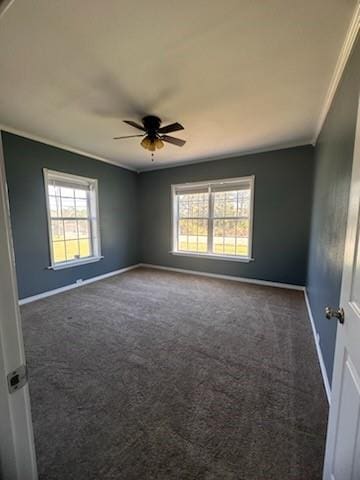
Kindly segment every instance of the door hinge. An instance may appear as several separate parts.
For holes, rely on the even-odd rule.
[[[10,372],[7,376],[8,387],[9,393],[13,393],[16,391],[20,389],[27,383],[28,379],[27,369],[26,365],[20,365],[18,368]]]

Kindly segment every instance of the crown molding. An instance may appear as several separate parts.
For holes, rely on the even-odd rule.
[[[314,137],[311,144],[315,145],[327,116],[343,74],[357,37],[360,27],[360,0],[358,0],[342,47],[334,70],[321,112],[316,128]]]
[[[0,131],[3,131],[45,144],[54,147],[94,159],[122,168],[128,170],[138,173],[138,170],[127,165],[122,164],[108,159],[107,158],[95,155],[83,150],[79,149],[57,142],[52,141],[40,136],[35,135],[0,123]]]
[[[95,155],[83,150],[75,148],[61,143],[48,140],[47,138],[32,134],[9,126],[4,124],[0,123],[0,132],[3,131],[45,144],[57,148],[101,161],[133,172],[138,173],[143,173],[151,171],[192,165],[207,162],[235,158],[258,153],[265,153],[278,150],[282,150],[291,148],[302,147],[311,145],[311,141],[295,142],[291,142],[269,146],[262,147],[257,149],[251,149],[220,155],[210,157],[198,158],[199,159],[193,158],[185,161],[170,163],[152,167],[135,168],[107,159],[107,158]]]
[[[148,172],[153,171],[186,166],[196,165],[196,164],[215,161],[241,157],[249,155],[272,152],[275,151],[301,147],[312,146],[310,138],[308,141],[291,142],[269,146],[262,147],[257,149],[252,149],[235,152],[227,154],[201,158],[194,158],[184,161],[169,163],[160,165],[141,168],[137,170],[139,174]]]
[[[16,0],[2,0],[4,1],[0,2],[0,18],[2,17],[14,2]]]

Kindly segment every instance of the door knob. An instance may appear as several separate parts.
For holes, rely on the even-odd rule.
[[[328,306],[326,307],[325,308],[325,315],[328,320],[332,319],[333,318],[337,318],[339,322],[339,323],[343,324],[344,322],[344,312],[343,308],[341,308],[335,309]]]

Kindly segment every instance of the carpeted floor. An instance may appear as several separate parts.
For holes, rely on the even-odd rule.
[[[147,269],[140,269],[23,306],[22,313],[39,471],[41,480],[276,480],[320,480],[327,415],[327,404],[302,292],[252,285]]]

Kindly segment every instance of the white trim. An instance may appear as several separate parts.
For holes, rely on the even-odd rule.
[[[103,256],[91,256],[93,257],[88,257],[81,259],[73,261],[69,261],[67,262],[54,264],[49,266],[47,269],[57,271],[55,270],[60,270],[68,268],[80,266],[86,264],[94,263],[99,261],[103,259],[105,257]]]
[[[331,389],[326,369],[321,350],[320,343],[319,335],[316,329],[314,319],[312,313],[311,308],[306,289],[304,289],[304,296],[308,314],[310,321],[311,325],[318,358],[321,371],[324,385],[329,405],[331,404]]]
[[[357,115],[349,198],[346,225],[345,247],[343,255],[340,300],[338,305],[344,309],[345,321],[343,325],[337,322],[335,350],[333,363],[332,384],[332,402],[329,414],[323,473],[323,480],[335,480],[335,476],[340,480],[345,477],[359,480],[358,458],[359,454],[359,425],[358,416],[352,414],[357,407],[353,408],[358,401],[360,380],[359,375],[360,364],[359,349],[360,332],[359,317],[359,311],[353,289],[355,285],[358,268],[359,248],[359,225],[360,217],[359,210],[360,188],[360,99],[358,91],[357,106]],[[347,383],[346,379],[346,369],[353,379]],[[351,431],[357,422],[357,431]],[[334,473],[341,470],[345,475]]]
[[[98,179],[83,176],[67,172],[56,170],[45,168],[43,168],[43,172],[46,172],[47,180],[49,176],[51,180],[67,182],[75,184],[80,188],[82,186],[87,189],[91,187]]]
[[[169,253],[176,256],[183,256],[195,258],[200,258],[220,260],[231,261],[239,262],[248,263],[255,260],[253,258],[241,256],[221,255],[205,253],[201,253],[181,251],[170,251]]]
[[[139,268],[140,264],[136,264],[131,266],[127,267],[114,271],[84,280],[80,279],[75,283],[67,285],[66,286],[51,290],[29,297],[24,298],[19,300],[19,305],[23,305],[29,303],[51,296],[76,288],[108,278],[117,275],[121,274],[134,269]]]
[[[0,18],[4,15],[14,2],[16,0],[2,0],[4,1],[0,2]]]
[[[0,131],[7,132],[16,135],[57,148],[77,154],[90,158],[104,162],[118,167],[138,173],[137,169],[106,158],[101,156],[95,155],[81,149],[75,148],[68,145],[62,143],[49,140],[43,137],[14,128],[4,124],[0,124]]]
[[[44,186],[46,201],[48,229],[48,235],[50,254],[50,264],[49,269],[58,270],[72,267],[84,264],[96,262],[102,259],[101,250],[101,241],[99,211],[98,179],[84,177],[68,173],[43,168]],[[89,210],[89,214],[88,219],[90,227],[91,251],[92,255],[87,257],[56,263],[54,257],[52,231],[51,224],[52,220],[50,211],[49,198],[49,193],[48,189],[52,179],[63,181],[61,182],[77,185],[86,186],[86,197]],[[65,253],[66,251],[66,242],[64,237]],[[58,219],[64,220],[64,216]]]
[[[326,94],[322,110],[318,122],[312,142],[313,145],[315,145],[329,111],[347,63],[358,34],[360,27],[360,2],[358,1],[356,6],[348,29],[332,76],[328,90]]]
[[[38,478],[32,426],[29,388],[27,384],[15,392],[10,394],[7,387],[7,374],[25,363],[25,357],[21,325],[20,311],[18,305],[18,293],[16,279],[15,260],[11,230],[10,211],[9,207],[1,135],[0,137],[0,261],[1,265],[0,274],[0,416],[0,478],[12,480],[34,480]]]
[[[178,272],[178,273],[194,275],[220,279],[233,281],[264,286],[280,288],[303,291],[305,290],[305,286],[300,285],[288,284],[279,282],[275,282],[235,276],[210,273],[202,271],[198,271],[187,269],[176,268],[144,263],[139,263],[138,267],[150,268],[168,271]]]
[[[254,181],[255,175],[247,175],[249,176],[235,177],[230,177],[217,179],[201,180],[203,181],[186,182],[179,184],[172,184],[172,187],[174,187],[174,193],[179,191],[183,191],[186,193],[188,189],[190,190],[194,189],[195,190],[199,187],[206,187],[210,186],[211,187],[215,185],[233,185],[237,186],[244,183],[244,184],[248,183],[252,184]],[[206,192],[206,189],[203,191]]]

